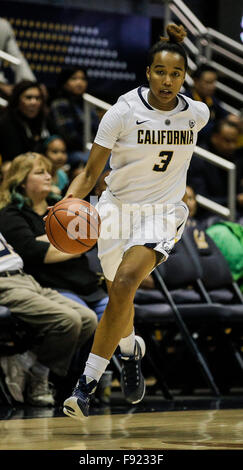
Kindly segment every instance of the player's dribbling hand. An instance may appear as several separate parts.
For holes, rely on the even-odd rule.
[[[73,196],[73,194],[69,194],[62,198],[62,201],[68,198],[72,198]],[[53,206],[48,206],[47,209],[48,213],[49,211]],[[43,219],[45,222],[46,220],[46,219],[48,215],[48,214],[44,216]],[[60,202],[59,200],[58,202]]]

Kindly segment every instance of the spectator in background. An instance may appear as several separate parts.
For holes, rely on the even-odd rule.
[[[239,151],[239,156],[242,155],[243,149],[243,109],[242,107],[238,116],[231,114],[230,114],[226,117],[226,121],[229,122],[231,122],[237,126],[239,131],[239,135],[237,143],[237,148]]]
[[[188,184],[194,188],[198,194],[200,194],[220,204],[227,205],[227,180],[228,176],[226,171],[219,167],[205,161],[197,157],[192,158],[192,159],[188,174]],[[240,165],[238,158],[237,144],[239,135],[239,130],[237,125],[226,120],[223,120],[216,123],[210,137],[203,147],[213,153],[236,164],[237,166],[237,200],[239,212],[242,212],[243,204],[243,196],[240,181],[242,177]]]
[[[19,48],[16,40],[14,32],[10,24],[6,19],[0,18],[0,50],[9,54],[21,60],[19,65],[10,64],[11,69],[13,70],[14,76],[14,84],[15,84],[23,80],[28,80],[35,81],[36,79],[27,61],[24,57]],[[0,95],[7,100],[8,100],[12,92],[14,85],[9,83],[5,75],[3,70],[1,68],[0,75]]]
[[[201,233],[205,232],[211,237],[224,256],[229,266],[234,280],[238,282],[243,293],[243,226],[238,223],[236,223],[226,220],[219,216],[211,214],[211,216],[207,219],[200,218],[200,210],[197,203],[195,191],[192,187],[188,186],[186,187],[187,199],[187,203],[189,210],[189,216],[186,225],[188,227],[194,227],[199,229]]]
[[[193,87],[185,92],[186,95],[197,101],[201,101],[207,104],[210,111],[210,118],[206,126],[199,132],[198,137],[198,145],[200,145],[208,139],[216,121],[226,118],[228,113],[221,105],[219,101],[215,96],[217,77],[218,79],[217,72],[213,68],[205,64],[202,64],[193,72],[192,77],[194,81]]]
[[[4,373],[6,385],[12,397],[18,402],[22,403],[26,401],[35,406],[54,406],[54,400],[53,391],[49,386],[48,380],[50,375],[56,378],[59,384],[65,385],[64,377],[69,373],[71,363],[77,349],[83,348],[92,336],[97,325],[97,318],[95,313],[86,307],[66,298],[54,290],[47,288],[42,288],[38,282],[31,276],[27,275],[23,270],[23,261],[8,243],[0,232],[0,303],[10,309],[12,315],[26,324],[33,335],[33,339],[31,349],[22,354],[17,354],[10,356],[0,357],[0,364]]]
[[[45,232],[45,223],[43,218],[47,213],[47,207],[56,202],[51,193],[51,162],[44,156],[30,152],[14,158],[0,194],[0,229],[4,236],[22,258],[25,265],[25,271],[30,274],[44,287],[50,287],[56,289],[64,295],[83,305],[88,306],[95,311],[99,320],[108,302],[107,294],[99,285],[100,280],[97,273],[91,270],[89,266],[89,259],[86,253],[77,255],[64,253],[56,249],[49,241]]]
[[[243,221],[243,107],[240,112],[239,116],[231,115],[228,116],[226,120],[236,125],[239,131],[239,136],[237,142],[237,149],[235,153],[234,160],[235,165],[236,163],[237,173],[237,182],[238,194],[237,201],[239,206],[242,207],[241,213],[241,217],[239,221],[242,225]]]
[[[205,144],[204,148],[209,150],[225,159],[232,161],[235,159],[239,134],[239,130],[237,124],[227,120],[222,120],[216,122],[214,126],[210,137]]]
[[[189,216],[186,223],[186,227],[196,227],[202,230],[204,230],[212,224],[217,222],[221,218],[212,212],[210,213],[203,211],[201,207],[200,207],[197,202],[195,189],[188,185],[186,187],[187,200],[186,203],[188,207],[189,211]]]
[[[81,160],[77,162],[71,167],[70,168],[68,174],[70,184],[71,182],[76,176],[82,172],[86,164],[87,163],[83,160]]]
[[[45,156],[51,160],[52,164],[52,186],[51,190],[57,194],[64,195],[66,187],[69,183],[69,179],[67,173],[64,169],[64,167],[67,161],[67,154],[65,141],[61,137],[57,135],[52,135],[43,142],[42,150]]]
[[[187,198],[186,202],[189,210],[189,215],[186,226],[187,225],[191,225],[194,226],[194,218],[197,212],[197,206],[196,195],[194,189],[190,186],[186,186],[186,190]]]
[[[0,118],[0,152],[3,161],[11,161],[19,154],[29,151],[38,151],[42,144],[43,140],[52,134],[56,133],[56,128],[50,118],[45,115],[45,102],[41,87],[37,82],[27,81],[20,81],[14,88],[7,108]]]
[[[228,264],[232,274],[234,281],[238,282],[243,293],[243,226],[238,223],[236,223],[224,220],[219,220],[207,228],[206,232],[214,241],[224,256]]]
[[[50,116],[57,126],[58,134],[62,136],[66,143],[68,154],[68,163],[72,166],[83,160],[87,161],[88,153],[85,147],[84,136],[84,108],[83,97],[88,85],[86,70],[81,67],[64,68],[58,77],[57,88],[58,91],[57,98],[53,100],[50,106]],[[93,112],[91,116],[93,135],[96,131],[98,126],[98,116]]]

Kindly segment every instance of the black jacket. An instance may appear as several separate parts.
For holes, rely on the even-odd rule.
[[[193,187],[195,192],[215,201],[220,204],[227,205],[228,179],[228,175],[227,171],[200,158],[193,155],[188,172],[187,179],[187,184]],[[238,157],[238,150],[229,161],[236,164],[236,171],[237,175],[236,180],[236,191],[238,195],[242,191],[241,185],[242,173],[242,158]],[[218,155],[217,150],[210,143],[207,145],[203,145],[203,148]]]
[[[16,156],[29,151],[41,152],[41,145],[44,139],[48,137],[49,135],[57,133],[56,127],[49,117],[43,119],[41,123],[38,123],[38,130],[41,137],[36,141],[30,128],[36,124],[24,120],[18,112],[8,109],[0,116],[0,153],[2,156],[2,161],[12,161]]]
[[[98,286],[98,277],[96,273],[90,269],[88,258],[85,253],[79,258],[74,258],[70,260],[62,262],[44,264],[44,258],[49,247],[49,243],[42,241],[36,241],[36,237],[45,234],[45,225],[43,217],[34,212],[30,207],[26,206],[20,209],[13,203],[7,206],[0,211],[0,231],[14,249],[23,259],[25,272],[32,275],[43,287],[49,287],[73,292],[81,296],[82,299],[88,302],[97,301],[107,295],[103,289]]]
[[[209,120],[206,125],[202,128],[198,134],[197,145],[201,146],[202,145],[207,142],[212,132],[213,128],[215,124],[218,120],[225,119],[228,113],[221,105],[219,100],[215,96],[202,99],[197,93],[194,89],[188,89],[183,93],[187,96],[191,98],[196,101],[201,101],[205,103],[209,108],[210,116]]]

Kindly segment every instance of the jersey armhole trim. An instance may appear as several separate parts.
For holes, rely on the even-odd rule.
[[[150,110],[154,111],[154,109],[147,103],[142,94],[142,88],[144,87],[143,85],[139,87],[137,91],[139,96],[139,97],[145,106]]]
[[[189,105],[189,104],[183,96],[182,94],[178,93],[177,97],[178,96],[179,96],[185,104],[185,107],[179,112],[183,112],[188,109]]]

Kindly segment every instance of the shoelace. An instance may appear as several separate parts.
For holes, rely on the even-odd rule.
[[[134,361],[131,361],[127,360],[124,365],[123,374],[124,380],[126,383],[130,383],[136,385],[134,384],[134,380],[135,378],[137,383],[138,382],[139,376],[139,368],[138,363],[134,364]]]
[[[84,391],[85,393],[85,391],[80,388],[80,386],[76,386],[73,390],[72,395],[74,395],[77,393],[75,392],[79,392],[82,396]]]
[[[74,395],[77,391],[82,395],[84,396],[88,393],[89,395],[93,393],[94,389],[95,386],[93,384],[91,387],[92,382],[91,382],[88,384],[86,384],[81,382],[75,387],[72,394]]]

